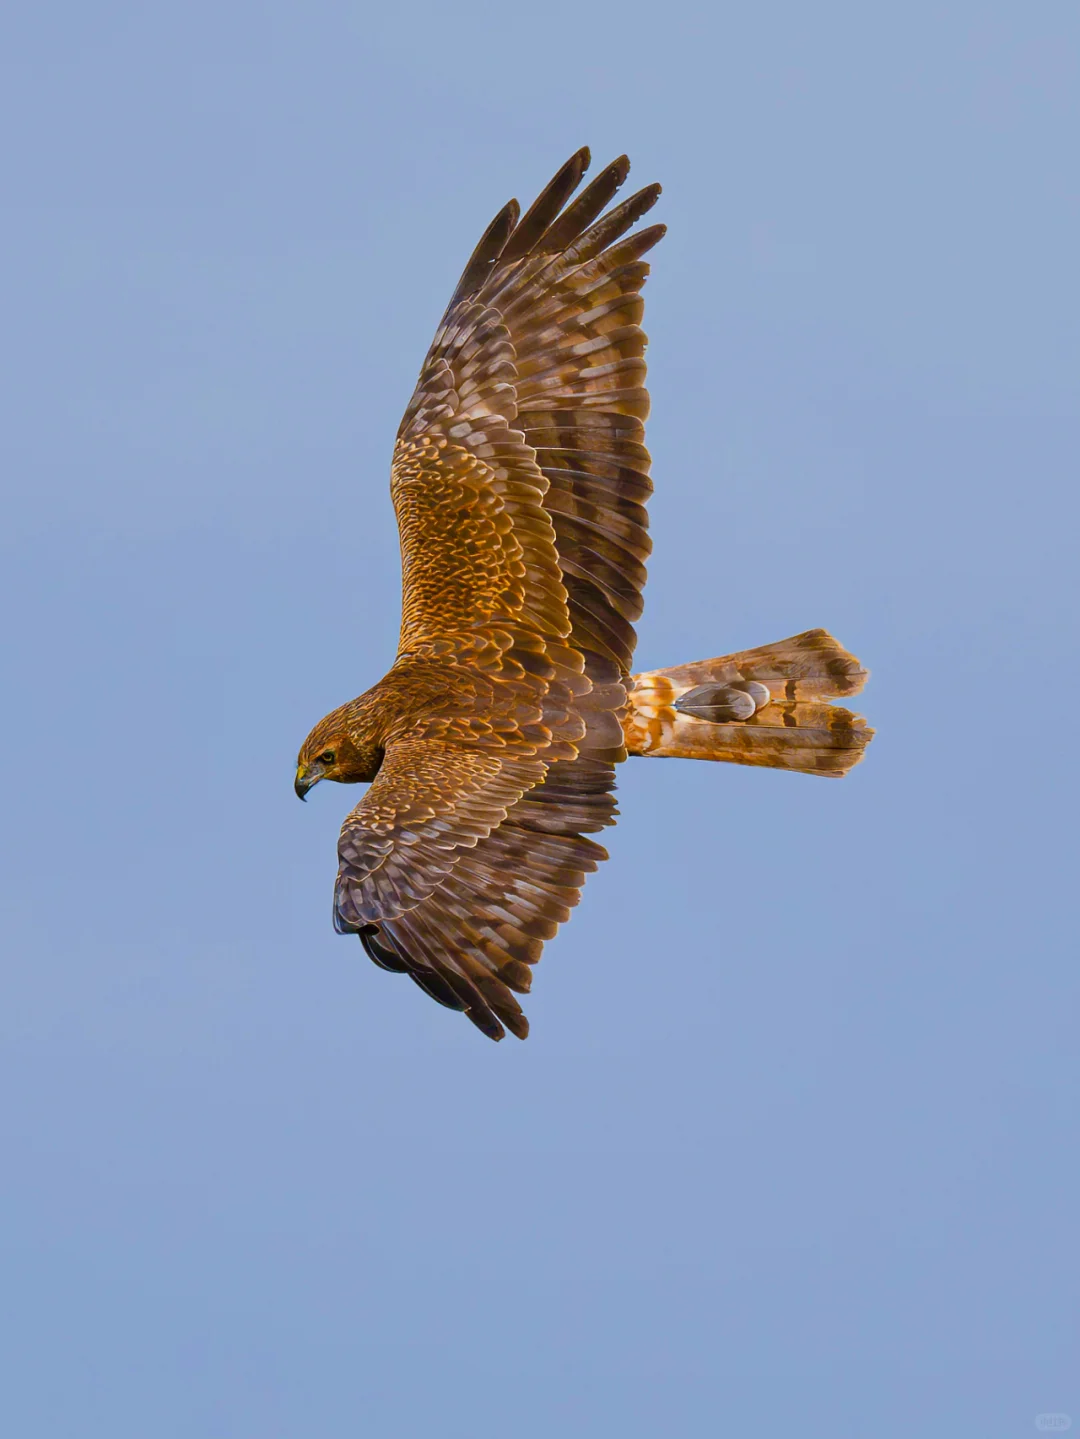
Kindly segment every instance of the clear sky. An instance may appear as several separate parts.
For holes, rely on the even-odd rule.
[[[0,1432],[18,1439],[548,1439],[552,1436],[1001,1439],[1033,1433],[1038,1413],[1080,1414],[1078,1314],[1076,795],[1080,15],[1074,1],[910,3],[399,5],[39,0],[11,8],[0,28],[4,648],[0,1104],[4,1183]],[[866,762],[845,782],[662,760],[624,766],[612,856],[537,971],[530,1041],[495,1046],[330,930],[336,829],[357,795],[325,784],[303,808],[292,793],[293,758],[311,723],[383,673],[397,637],[399,556],[386,482],[390,442],[437,318],[480,229],[511,194],[525,201],[582,142],[600,164],[626,149],[669,227],[648,285],[656,544],[638,657],[645,669],[830,627],[874,672],[860,706],[880,732]]]

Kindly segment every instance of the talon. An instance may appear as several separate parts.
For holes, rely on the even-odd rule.
[[[730,685],[705,684],[690,690],[676,701],[674,707],[678,711],[714,723],[724,723],[744,721],[756,712],[757,706],[754,698],[743,688]]]
[[[731,688],[748,694],[755,703],[755,712],[763,708],[771,702],[771,692],[767,686],[757,681],[737,681],[732,683]]]

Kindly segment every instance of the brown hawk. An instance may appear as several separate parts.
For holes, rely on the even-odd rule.
[[[339,932],[356,935],[378,966],[408,975],[434,999],[464,1014],[491,1039],[529,1032],[515,994],[529,991],[534,965],[607,851],[587,836],[615,822],[614,767],[629,755],[694,757],[840,776],[859,760],[872,732],[859,717],[826,701],[859,691],[867,672],[823,630],[725,657],[632,676],[631,669],[650,547],[645,506],[652,489],[643,428],[648,411],[642,290],[649,269],[644,257],[665,233],[662,224],[631,232],[661,193],[653,184],[608,210],[630,167],[621,156],[573,198],[590,160],[583,148],[562,168],[523,217],[513,200],[498,213],[480,240],[446,309],[398,432],[390,479],[402,550],[403,598],[399,654],[385,679],[317,723],[300,750],[295,787],[301,798],[321,779],[372,784],[342,827],[333,920]]]

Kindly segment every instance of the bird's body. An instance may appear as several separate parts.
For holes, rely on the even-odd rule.
[[[866,674],[823,630],[733,656],[633,677],[631,665],[649,545],[645,505],[652,488],[643,427],[648,410],[640,290],[649,269],[641,257],[663,236],[663,226],[626,234],[660,194],[654,185],[603,215],[629,167],[623,156],[571,201],[589,160],[582,150],[567,163],[520,222],[513,201],[495,218],[467,266],[438,331],[398,433],[390,481],[402,546],[403,602],[398,658],[385,679],[317,724],[300,751],[296,790],[302,795],[319,779],[374,783],[343,825],[334,913],[338,930],[358,934],[376,964],[408,974],[438,1001],[460,1010],[492,1038],[528,1032],[514,993],[529,989],[532,963],[577,902],[584,878],[607,853],[587,836],[614,822],[614,766],[630,753],[699,757],[841,775],[857,760],[872,732],[847,711],[824,702],[859,690]]]

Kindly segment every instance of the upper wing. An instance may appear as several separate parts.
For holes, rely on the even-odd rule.
[[[534,783],[546,766],[538,759],[503,760],[433,740],[393,745],[370,791],[345,822],[339,844],[340,868],[335,899],[335,926],[342,932],[358,932],[368,954],[381,967],[409,974],[434,999],[462,1012],[490,1038],[502,1039],[505,1026],[522,1039],[529,1027],[513,993],[530,989],[532,965],[577,901],[586,876],[607,855],[604,849],[582,835],[613,821],[609,766],[586,759],[553,764],[544,783]]]
[[[606,852],[573,831],[608,822],[607,794],[591,796],[579,785],[542,783],[547,765],[533,754],[503,755],[432,738],[391,744],[375,781],[341,828],[334,917],[338,932],[358,933],[371,957],[384,967],[407,972],[433,997],[463,1012],[493,1039],[503,1036],[502,1018],[521,1036],[528,1029],[510,989],[528,989],[529,967],[576,900],[586,873]],[[551,767],[579,772],[588,761]]]
[[[661,225],[624,239],[627,230],[655,203],[660,187],[650,186],[602,216],[629,169],[622,156],[567,206],[590,160],[583,148],[564,166],[519,223],[516,201],[505,207],[488,227],[462,276],[433,343],[399,432],[391,486],[401,533],[404,585],[401,651],[407,653],[423,640],[513,619],[554,638],[570,637],[595,685],[609,684],[629,672],[649,548],[644,503],[651,490],[643,423],[648,410],[640,290],[649,269],[640,258],[665,232]]]

